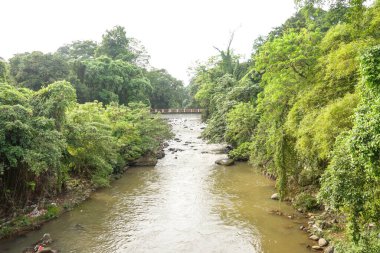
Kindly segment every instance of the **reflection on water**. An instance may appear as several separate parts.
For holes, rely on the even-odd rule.
[[[112,188],[104,189],[93,194],[90,199],[74,210],[43,226],[41,230],[27,234],[27,236],[1,243],[0,252],[20,252],[24,248],[39,239],[43,233],[49,232],[55,240],[53,247],[65,252],[91,253],[96,252],[110,253],[133,252],[266,252],[270,253],[307,252],[305,245],[306,239],[305,235],[298,231],[300,220],[292,220],[270,214],[270,210],[280,210],[291,215],[294,211],[284,203],[273,201],[268,197],[274,192],[273,182],[262,176],[244,162],[231,167],[215,166],[214,161],[225,156],[212,151],[221,146],[208,144],[198,138],[202,126],[199,115],[173,115],[168,117],[179,140],[172,140],[168,148],[178,148],[184,150],[175,152],[166,151],[166,155],[155,167],[133,168],[129,169],[124,177],[113,183]]]

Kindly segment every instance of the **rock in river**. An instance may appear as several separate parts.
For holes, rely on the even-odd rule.
[[[220,160],[216,160],[215,163],[219,165],[230,166],[234,164],[234,160],[232,159],[218,159]]]
[[[323,248],[317,245],[311,247],[313,248],[311,249],[316,250],[323,250]]]
[[[279,200],[280,198],[280,197],[279,193],[274,193],[273,195],[272,193],[271,199],[275,200]]]
[[[313,235],[308,238],[315,241],[317,241],[319,240],[319,237],[315,235]]]
[[[322,247],[324,247],[328,245],[327,239],[326,241],[324,238],[320,238],[318,241],[318,245]]]

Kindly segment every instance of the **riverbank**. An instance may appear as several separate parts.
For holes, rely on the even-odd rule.
[[[342,238],[342,234],[345,224],[345,217],[332,214],[331,210],[322,210],[325,208],[319,205],[315,205],[315,203],[310,204],[310,199],[303,199],[301,204],[298,199],[286,197],[284,202],[293,207],[299,216],[301,216],[307,221],[300,225],[299,229],[305,233],[308,237],[309,243],[306,247],[311,250],[316,251],[322,251],[325,253],[333,253],[335,249],[334,246],[334,240]],[[274,211],[274,214],[292,219],[293,217],[285,213]],[[270,198],[275,201],[280,201],[280,195],[277,193],[273,193]],[[263,175],[276,182],[276,178],[271,174],[263,171]],[[314,208],[307,208],[308,206]]]
[[[88,199],[93,192],[104,187],[97,187],[88,179],[76,177],[68,179],[65,184],[65,189],[58,195],[52,198],[44,199],[39,202],[25,207],[15,212],[10,216],[2,218],[0,221],[0,241],[24,235],[30,231],[39,230],[45,223],[57,218],[63,214],[70,211],[74,208]],[[162,142],[159,147],[154,153],[150,152],[150,153],[142,156],[131,163],[131,166],[138,167],[141,166],[154,166],[157,162],[157,161],[165,156],[163,149],[165,146],[166,142]],[[125,166],[124,169],[110,176],[110,183],[121,178],[125,172],[130,166]]]
[[[91,184],[90,180],[80,179],[71,179],[67,181],[67,187],[65,191],[54,198],[42,200],[41,202],[26,207],[16,212],[14,212],[12,216],[3,218],[0,225],[0,240],[7,239],[23,235],[31,231],[40,229],[43,224],[58,217],[64,213],[70,210],[87,199],[93,191],[98,189]]]

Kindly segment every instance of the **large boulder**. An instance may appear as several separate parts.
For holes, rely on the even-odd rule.
[[[220,159],[215,161],[216,164],[226,166],[230,166],[234,164],[234,160],[232,159],[224,158],[226,159]]]

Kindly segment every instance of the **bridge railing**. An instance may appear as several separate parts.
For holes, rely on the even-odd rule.
[[[194,109],[187,108],[185,109],[151,109],[151,113],[171,114],[189,113],[202,113],[203,111],[203,109],[193,108]]]

